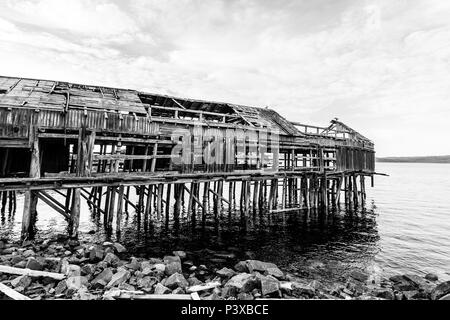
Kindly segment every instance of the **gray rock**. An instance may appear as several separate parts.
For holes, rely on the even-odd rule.
[[[170,289],[172,289],[172,290],[178,287],[185,288],[189,285],[188,281],[185,279],[183,275],[178,273],[175,273],[166,279],[166,280],[164,285]]]
[[[269,275],[270,275],[278,279],[284,279],[285,275],[284,274],[278,267],[273,268],[273,267],[266,269],[266,274]]]
[[[436,274],[432,273],[429,273],[425,275],[425,279],[426,279],[430,281],[434,282],[438,280],[438,276]]]
[[[116,287],[128,280],[130,278],[130,274],[128,271],[124,270],[121,270],[112,276],[112,277],[111,281],[107,284],[107,288]]]
[[[144,271],[146,269],[153,269],[154,264],[153,264],[148,261],[142,261],[140,265],[141,269],[139,270]]]
[[[80,266],[76,265],[68,265],[67,269],[65,273],[68,277],[79,276],[81,275],[81,270]]]
[[[157,282],[158,284],[158,279],[157,279],[154,277],[146,276],[138,280],[137,281],[137,285],[139,288],[148,290],[152,288]]]
[[[108,285],[108,283],[112,280],[113,274],[112,270],[108,268],[106,268],[99,274],[96,277],[91,283],[94,288],[102,288]]]
[[[11,284],[14,288],[21,287],[24,289],[25,289],[30,285],[32,281],[31,277],[30,277],[26,275],[23,275],[16,278],[11,281]]]
[[[176,256],[166,256],[165,258],[164,256],[165,272],[169,276],[175,273],[182,273],[182,268],[181,261],[180,257]]]
[[[262,273],[265,273],[269,268],[274,269],[278,269],[278,268],[275,264],[267,262],[263,262],[258,260],[246,260],[247,267],[250,273],[255,272],[253,271],[258,271]]]
[[[29,249],[25,251],[22,254],[23,256],[27,258],[35,255],[35,252],[33,250]]]
[[[294,295],[297,296],[301,296],[314,297],[315,293],[315,289],[310,286],[305,284],[302,284],[297,282],[293,282],[292,285],[292,290]]]
[[[159,272],[164,273],[166,268],[166,266],[165,265],[161,263],[158,263],[153,265],[153,269],[157,272]]]
[[[108,265],[115,267],[116,267],[120,260],[115,254],[111,253],[107,253],[103,260],[104,262],[108,263]]]
[[[418,288],[423,288],[425,289],[432,286],[427,280],[417,275],[406,274],[404,277],[405,279],[414,283],[415,283]],[[431,290],[432,289],[428,290],[431,291]]]
[[[160,283],[157,283],[154,290],[154,294],[168,294],[172,291],[171,290]]]
[[[249,272],[247,265],[248,264],[244,261],[241,261],[237,263],[234,267],[235,270],[242,273],[246,273]]]
[[[92,246],[89,250],[89,258],[91,262],[97,262],[103,260],[104,254],[104,252],[103,247],[96,245],[94,246]]]
[[[134,258],[132,258],[130,263],[126,264],[125,267],[129,269],[136,270],[134,271],[139,270],[141,269],[141,264],[138,259]]]
[[[405,299],[407,300],[411,300],[418,299],[420,297],[419,292],[418,290],[413,290],[409,291],[404,291],[402,292]]]
[[[249,292],[256,288],[260,287],[260,280],[255,276],[251,274],[246,273],[242,273],[232,277],[225,285],[225,287],[233,287],[237,289],[241,292]]]
[[[254,300],[254,298],[252,294],[248,293],[240,293],[237,295],[237,299],[240,300]]]
[[[230,278],[236,274],[237,273],[233,270],[225,267],[221,269],[217,271],[216,270],[216,274],[220,276],[222,278]]]
[[[172,294],[185,294],[185,290],[183,288],[179,287],[175,289],[172,291]]]
[[[200,285],[204,283],[195,277],[189,277],[187,280],[189,284],[189,286]]]
[[[275,293],[279,293],[280,286],[279,285],[279,281],[273,277],[271,276],[262,276],[261,279],[261,291],[263,296],[269,295]]]
[[[73,297],[73,300],[83,300],[81,301],[97,300],[98,298],[98,296],[90,293],[87,288],[83,286],[83,287],[80,288]]]
[[[43,263],[39,262],[37,259],[33,258],[29,258],[25,266],[27,268],[33,270],[41,271],[45,268],[44,267]]]
[[[372,291],[371,295],[375,296],[376,297],[388,300],[395,300],[395,296],[393,291],[389,289],[385,289],[381,288],[383,289],[377,289]]]
[[[417,290],[418,286],[415,282],[410,280],[410,279],[403,276],[394,276],[389,278],[394,284],[394,290],[399,291],[410,291]]]
[[[87,264],[82,267],[81,268],[81,275],[83,276],[87,276],[93,274],[95,271],[95,266],[92,264]]]
[[[19,255],[16,255],[12,257],[11,260],[11,264],[14,265],[15,265],[24,260],[23,256]]]
[[[133,285],[126,283],[122,283],[118,288],[122,290],[132,291],[136,291],[136,289]]]
[[[114,247],[117,253],[119,253],[119,254],[127,252],[127,249],[121,244],[117,242],[115,244],[114,242]]]
[[[185,259],[187,255],[185,251],[173,251],[174,256],[177,256],[181,258],[179,259]]]
[[[75,292],[79,290],[82,286],[87,286],[88,284],[88,280],[86,277],[80,276],[75,276],[67,278],[66,282],[67,288],[69,291],[73,291]]]
[[[63,281],[60,281],[57,285],[55,289],[55,295],[60,295],[64,294],[67,289],[67,285],[65,280],[61,280]]]
[[[431,299],[436,300],[440,299],[442,297],[448,295],[446,294],[450,294],[450,281],[447,281],[440,284],[433,289],[431,293]]]

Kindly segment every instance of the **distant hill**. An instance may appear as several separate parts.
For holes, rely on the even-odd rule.
[[[412,157],[390,157],[376,158],[377,162],[386,162],[407,163],[450,163],[450,155],[445,155],[447,156],[434,156]]]

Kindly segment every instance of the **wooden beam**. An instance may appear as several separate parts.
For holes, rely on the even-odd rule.
[[[26,275],[32,277],[46,277],[51,278],[55,280],[62,280],[66,278],[66,275],[59,273],[48,272],[44,271],[40,271],[28,269],[12,267],[8,266],[0,265],[0,273],[12,274],[19,275]]]
[[[10,288],[2,283],[0,283],[0,292],[1,292],[7,296],[14,300],[31,300],[30,298],[18,292],[11,288]]]

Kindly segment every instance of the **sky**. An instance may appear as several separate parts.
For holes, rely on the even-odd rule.
[[[448,127],[450,115],[450,0],[436,0],[220,0],[133,0],[0,0],[0,74],[126,88],[185,97],[272,108],[291,121],[326,126],[336,117],[374,141],[378,156],[410,156],[450,154]]]

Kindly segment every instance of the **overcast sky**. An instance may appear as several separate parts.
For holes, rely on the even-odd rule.
[[[138,0],[130,1],[108,0],[1,0],[0,5],[0,75],[32,77],[129,88],[158,93],[273,108],[290,120],[326,126],[335,116],[375,141],[378,156],[427,155],[450,154],[448,126],[450,118],[450,0],[388,0],[384,1],[344,0],[281,0],[277,1],[199,0]]]

